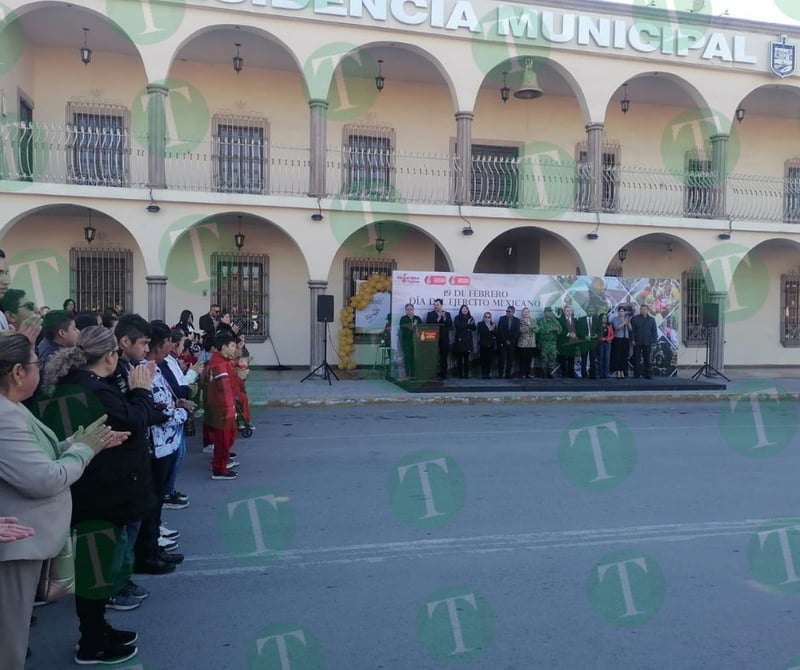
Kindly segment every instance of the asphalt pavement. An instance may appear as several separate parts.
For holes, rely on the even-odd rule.
[[[776,391],[780,380],[758,377],[736,381],[740,392],[708,401],[607,401],[594,404],[494,402],[395,403],[367,393],[329,396],[331,407],[266,405],[254,409],[255,435],[236,442],[241,474],[236,482],[213,482],[198,438],[193,438],[178,484],[192,498],[188,509],[164,512],[167,526],[179,529],[186,560],[173,575],[135,578],[153,592],[137,611],[108,613],[114,625],[138,630],[140,654],[122,670],[436,670],[461,666],[483,670],[694,668],[790,668],[799,664],[800,530],[796,474],[800,468],[797,403]],[[38,609],[39,622],[33,633],[31,670],[69,669],[77,629],[70,599]],[[299,402],[299,380],[283,380],[286,401]],[[341,380],[381,390],[386,381]]]

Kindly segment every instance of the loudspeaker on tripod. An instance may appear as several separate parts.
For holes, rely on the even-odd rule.
[[[329,323],[334,321],[334,299],[332,295],[320,294],[317,298],[317,322],[323,323]]]
[[[715,328],[719,326],[719,303],[704,303],[702,307],[702,325],[707,328],[710,327]]]

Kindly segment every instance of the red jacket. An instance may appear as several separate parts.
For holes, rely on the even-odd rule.
[[[235,393],[238,387],[238,380],[230,360],[215,350],[203,371],[205,423],[217,429],[235,429],[236,425]]]

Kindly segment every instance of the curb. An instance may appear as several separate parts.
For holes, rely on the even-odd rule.
[[[514,404],[589,403],[632,403],[687,402],[714,402],[739,396],[736,392],[727,390],[712,393],[705,391],[692,392],[688,391],[671,393],[655,392],[650,394],[643,392],[634,394],[623,392],[613,395],[596,396],[588,393],[572,394],[526,394],[520,393],[500,395],[472,394],[445,395],[427,394],[410,394],[402,396],[380,396],[360,398],[335,397],[329,398],[291,398],[252,402],[250,406],[274,408],[319,407],[332,407],[374,405],[451,405]],[[800,400],[800,392],[789,392],[777,395],[779,401],[785,400],[796,401]]]

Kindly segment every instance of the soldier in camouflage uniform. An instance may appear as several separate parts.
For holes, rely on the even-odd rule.
[[[557,340],[562,331],[562,328],[551,307],[545,307],[543,318],[538,321],[538,341],[540,357],[547,378],[553,379],[552,370],[555,364],[558,354],[557,349]]]

